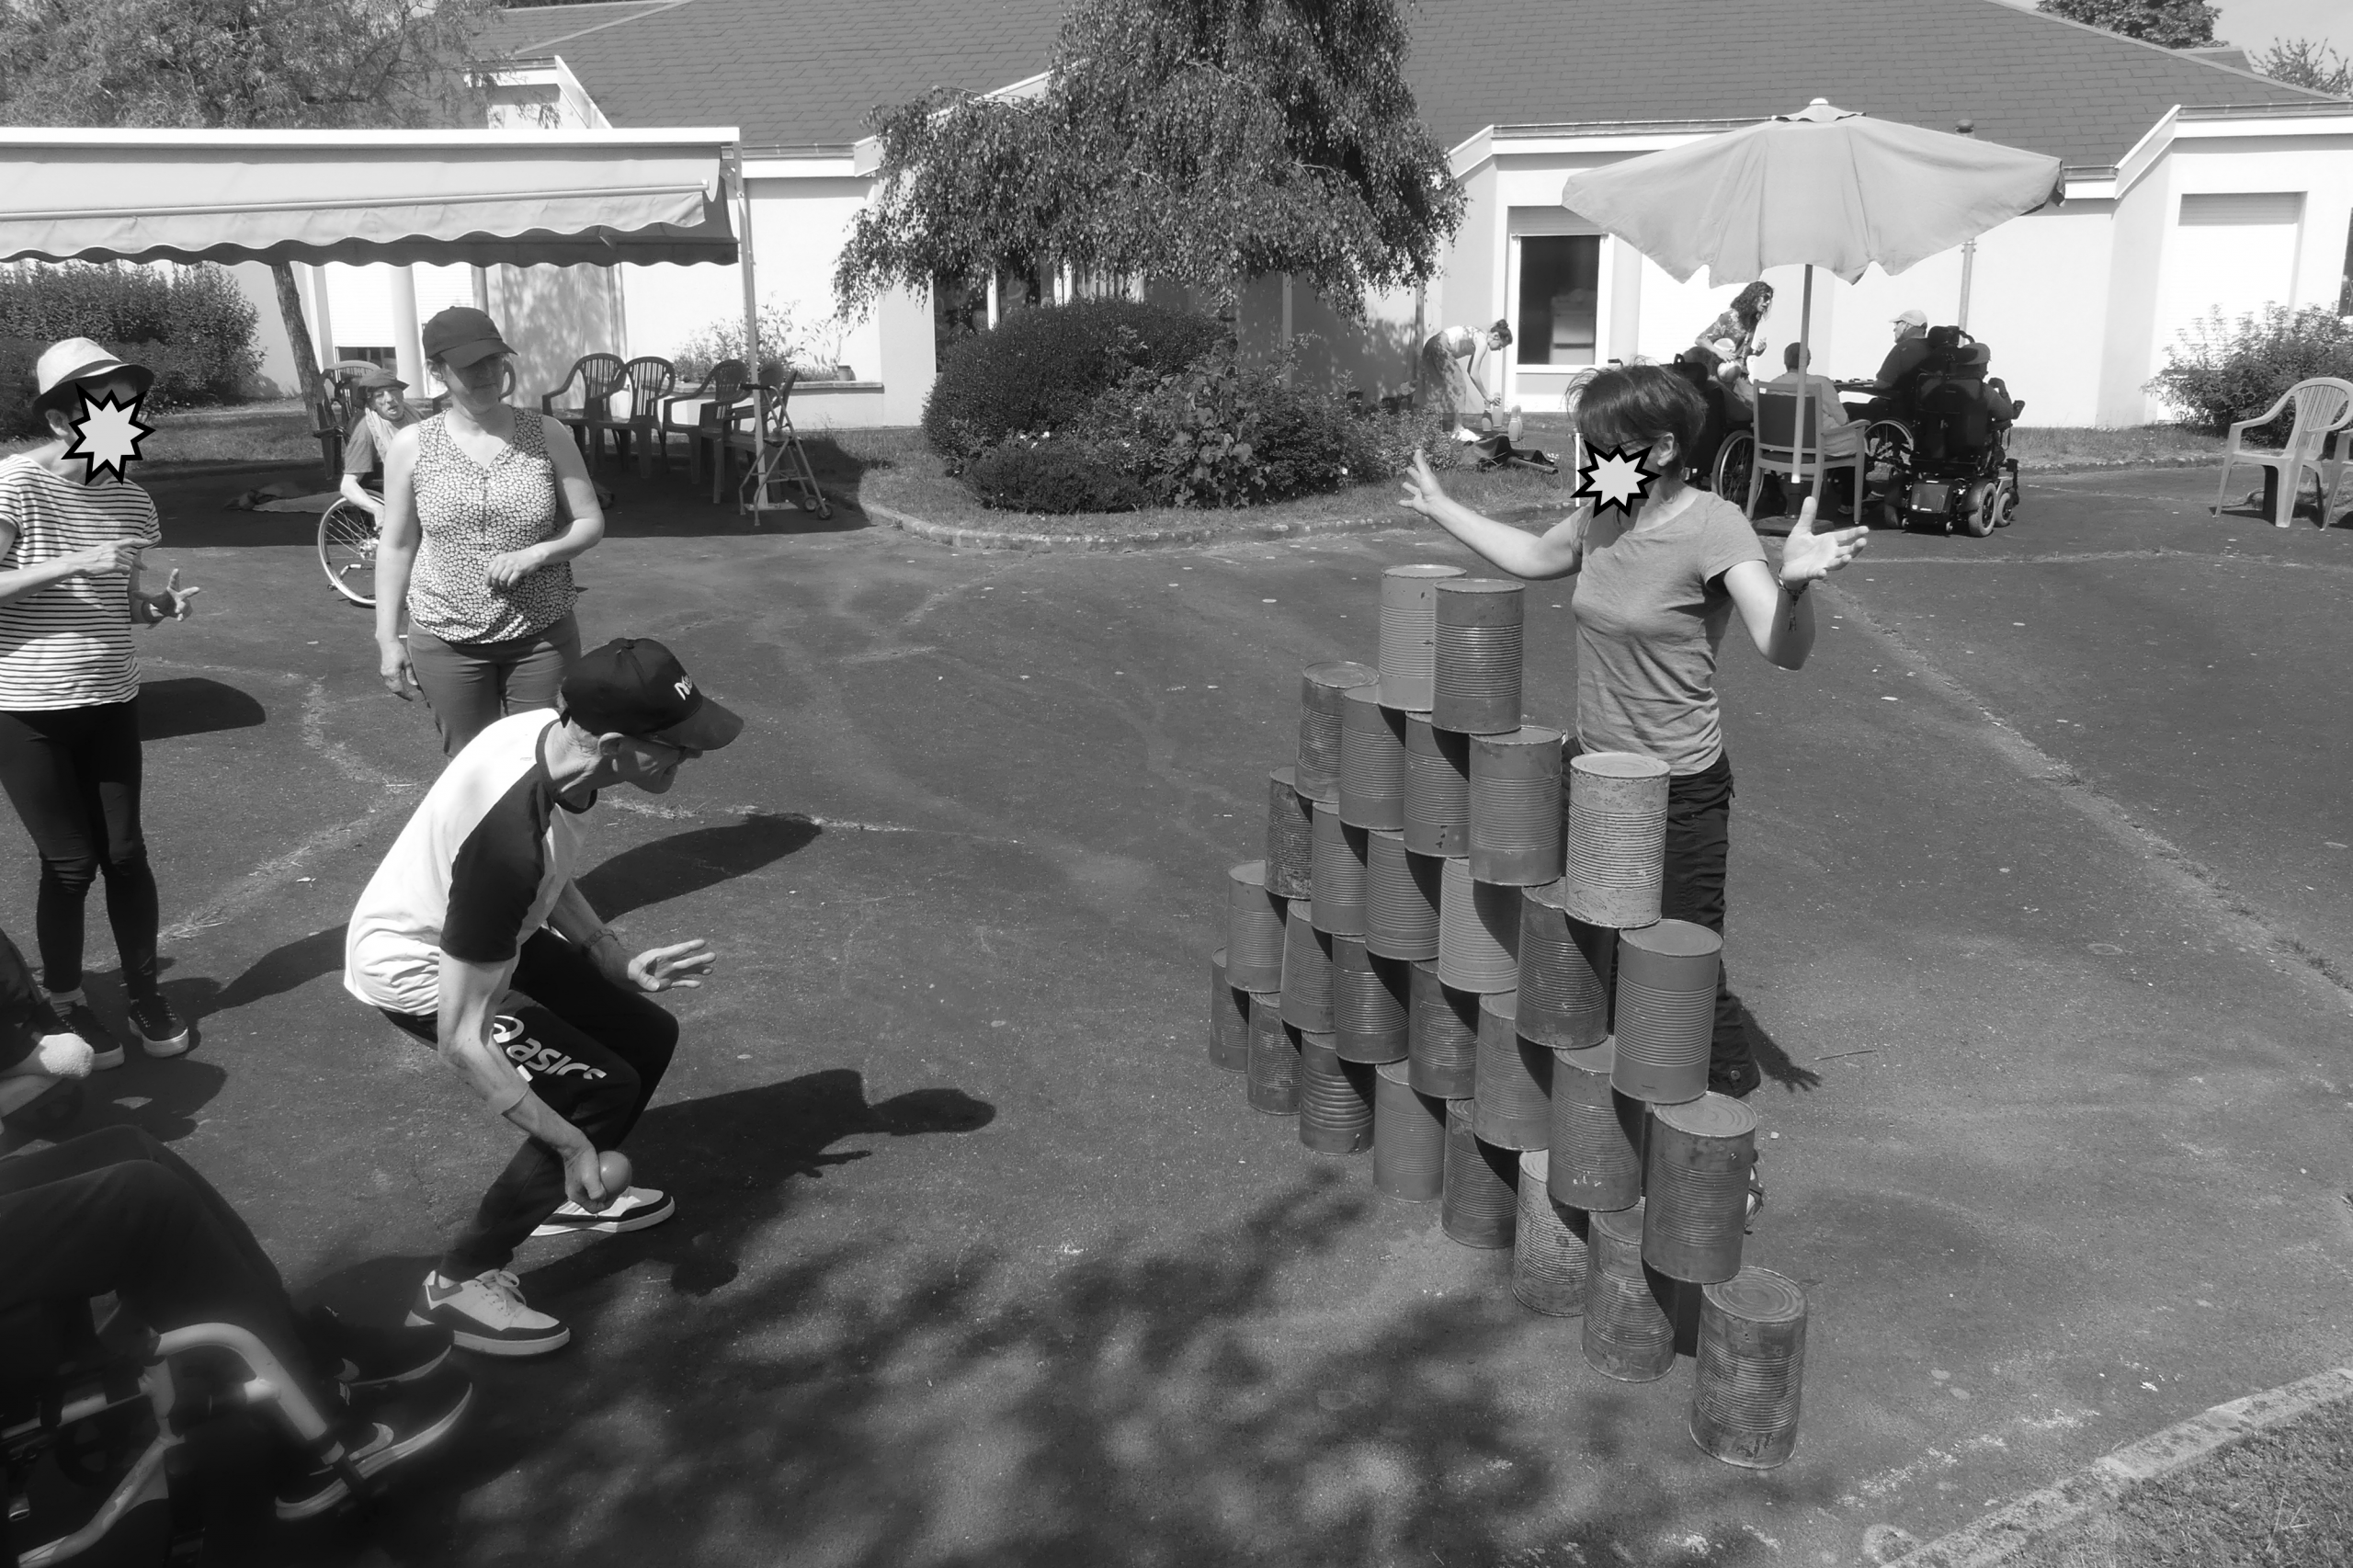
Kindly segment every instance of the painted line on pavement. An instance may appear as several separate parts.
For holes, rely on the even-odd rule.
[[[2353,1398],[2353,1368],[2337,1368],[2277,1389],[2222,1403],[2148,1437],[2120,1448],[2053,1486],[2027,1494],[1974,1523],[1893,1560],[1886,1568],[1997,1568],[2047,1536],[2099,1510],[2113,1506],[2131,1487],[2179,1471],[2227,1447],[2324,1407]]]
[[[1870,556],[1871,568],[1907,566],[1965,568],[2060,564],[2123,561],[2178,560],[2208,564],[2241,564],[2353,575],[2353,562],[2296,561],[2240,551],[2213,552],[2157,547],[2144,550],[2082,551],[2031,555],[1980,555],[1938,557]]]

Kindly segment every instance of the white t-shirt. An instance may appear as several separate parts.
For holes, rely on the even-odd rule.
[[[131,701],[139,694],[139,666],[131,633],[126,574],[71,577],[0,604],[0,710],[50,710]],[[54,472],[26,455],[0,459],[0,520],[15,530],[13,541],[0,557],[0,572],[28,567],[97,544],[126,538],[160,542],[160,526],[153,501],[142,487],[125,481],[87,484]]]
[[[437,779],[361,895],[347,927],[345,985],[353,995],[375,1006],[426,1017],[438,1013],[439,961],[443,952],[478,965],[512,963],[524,939],[540,928],[573,872],[580,837],[575,811],[559,800],[540,754],[543,733],[559,721],[545,710],[503,717],[478,733]]]

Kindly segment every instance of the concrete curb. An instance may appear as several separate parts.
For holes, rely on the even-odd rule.
[[[2052,1487],[2026,1495],[1974,1523],[1892,1561],[1886,1568],[1997,1568],[2061,1528],[2116,1505],[2132,1485],[2177,1471],[2227,1447],[2318,1409],[2353,1398],[2353,1367],[2336,1369],[2289,1385],[2221,1404],[2154,1435],[2115,1450]]]
[[[938,525],[869,500],[861,507],[869,516],[921,538],[957,548],[1025,551],[1112,552],[1185,547],[1234,540],[1267,540],[1372,531],[1411,526],[1404,521],[1381,518],[1349,518],[1251,526],[1159,528],[1133,534],[1086,534],[1059,535]]]
[[[2130,470],[2220,467],[2221,453],[2208,455],[2099,460],[2038,466],[2020,465],[2021,477],[2031,475],[2056,476],[2083,473],[2120,472]]]

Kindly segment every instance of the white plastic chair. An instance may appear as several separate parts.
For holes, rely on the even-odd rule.
[[[2322,520],[2325,527],[2344,476],[2344,460],[2338,460],[2334,481],[2323,485],[2323,452],[2329,434],[2353,424],[2353,381],[2332,378],[2313,378],[2292,386],[2265,413],[2230,426],[2215,512],[2228,504],[2232,468],[2244,463],[2277,472],[2278,483],[2272,520],[2277,528],[2288,528],[2302,494],[2303,474],[2310,471],[2322,505]],[[2243,447],[2245,431],[2275,420],[2292,403],[2294,413],[2288,439],[2282,450],[2270,451]]]
[[[1859,514],[1862,501],[1866,459],[1862,437],[1868,422],[1857,419],[1822,427],[1822,399],[1810,392],[1804,394],[1757,386],[1754,424],[1755,455],[1744,509],[1753,517],[1756,499],[1767,473],[1810,481],[1816,497],[1826,497],[1826,476],[1834,467],[1852,470],[1854,504]]]

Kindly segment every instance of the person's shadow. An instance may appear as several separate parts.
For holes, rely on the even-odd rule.
[[[676,1198],[678,1215],[666,1223],[628,1237],[598,1239],[530,1270],[529,1298],[555,1300],[651,1257],[669,1264],[671,1290],[691,1296],[704,1296],[736,1278],[742,1244],[788,1207],[792,1178],[821,1179],[827,1169],[870,1157],[873,1150],[834,1148],[844,1139],[874,1135],[897,1137],[975,1131],[995,1120],[995,1108],[956,1088],[916,1089],[870,1105],[859,1072],[834,1067],[779,1082],[651,1108],[623,1142],[640,1185],[659,1187]],[[405,1305],[430,1258],[377,1257],[335,1270],[305,1293],[359,1321],[383,1321]]]
[[[141,689],[137,712],[140,740],[153,742],[187,735],[261,726],[267,722],[267,711],[258,700],[241,689],[207,677],[175,677],[143,682]]]
[[[756,814],[733,824],[694,829],[620,852],[577,879],[579,888],[600,915],[610,921],[635,910],[676,899],[756,871],[808,846],[822,832],[818,824],[801,816]]]
[[[1820,1074],[1795,1062],[1743,1001],[1738,1005],[1741,1022],[1746,1030],[1754,1055],[1763,1077],[1792,1092],[1802,1089],[1812,1090],[1819,1086],[1823,1081]]]

